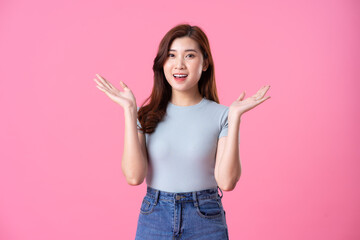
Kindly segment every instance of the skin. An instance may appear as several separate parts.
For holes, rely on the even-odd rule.
[[[193,105],[201,101],[202,97],[199,92],[198,87],[198,82],[200,79],[202,72],[206,70],[208,65],[204,60],[203,56],[197,42],[192,39],[188,37],[183,37],[174,39],[169,49],[168,57],[163,66],[164,74],[168,83],[172,86],[172,92],[171,103],[181,106],[186,106]],[[185,81],[179,82],[174,79],[173,74],[177,73],[183,73],[188,75]],[[191,49],[195,51],[186,51],[187,49]]]
[[[201,53],[197,42],[188,37],[174,39],[170,47],[173,51],[169,51],[167,60],[164,64],[163,68],[166,79],[172,88],[172,97],[170,101],[175,105],[184,106],[189,106],[199,103],[202,99],[197,86],[203,71],[206,71],[208,64],[204,59]],[[94,79],[98,85],[96,87],[105,93],[109,98],[123,107],[125,115],[125,131],[124,152],[122,162],[122,166],[123,172],[129,184],[134,185],[138,185],[143,182],[147,172],[148,163],[144,134],[137,130],[136,126],[137,110],[136,99],[129,87],[124,82],[120,81],[120,85],[124,91],[120,91],[116,88],[102,76],[96,74],[97,79]],[[240,178],[241,172],[241,167],[239,153],[239,143],[238,134],[242,115],[270,98],[270,96],[265,96],[271,85],[264,85],[253,95],[245,99],[245,91],[229,106],[228,123],[228,135],[220,138],[217,147],[216,159],[214,173],[218,186],[223,190],[228,191],[232,191]],[[173,74],[178,72],[188,74],[187,80],[181,82],[175,81]],[[184,51],[187,49],[193,49],[196,51]]]
[[[241,116],[246,112],[252,109],[260,104],[270,98],[270,96],[265,97],[266,92],[268,91],[270,87],[268,84],[259,89],[257,93],[250,97],[244,100],[245,94],[244,90],[237,99],[231,104],[229,108],[228,119],[228,135],[220,138],[218,142],[217,148],[216,159],[214,174],[219,187],[223,190],[228,191],[232,191],[235,187],[237,183],[240,178],[241,172],[241,167],[239,153],[239,141],[238,134],[241,120]]]

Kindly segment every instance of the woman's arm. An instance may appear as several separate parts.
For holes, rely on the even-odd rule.
[[[137,106],[135,97],[130,88],[122,81],[119,82],[124,91],[120,91],[102,76],[96,73],[97,79],[94,81],[99,85],[95,86],[102,91],[112,100],[118,104],[124,109],[125,123],[124,144],[124,148],[122,160],[122,171],[127,181],[131,185],[138,185],[142,183],[147,172],[147,159],[144,134],[137,131]]]
[[[141,184],[144,180],[147,172],[147,167],[148,167],[146,150],[145,143],[145,138],[144,134],[137,130],[137,113],[135,109],[131,108],[124,108],[125,124],[124,143],[124,147],[121,166],[122,166],[122,171],[129,185],[137,185]]]
[[[228,118],[228,135],[219,139],[217,148],[217,152],[215,170],[215,178],[219,187],[225,191],[231,191],[235,188],[236,184],[240,178],[241,172],[241,166],[239,154],[239,131],[240,117]]]
[[[263,102],[270,98],[270,96],[265,97],[266,92],[270,89],[270,85],[266,85],[259,89],[257,93],[250,97],[244,100],[245,91],[233,102],[229,108],[228,119],[228,136],[220,138],[218,142],[218,152],[216,157],[215,174],[215,178],[218,184],[221,189],[226,191],[230,191],[234,189],[240,177],[241,173],[241,167],[239,153],[239,139],[238,135],[241,116],[246,112]]]

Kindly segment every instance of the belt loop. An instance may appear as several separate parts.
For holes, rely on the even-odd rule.
[[[198,205],[196,191],[195,191],[193,192],[192,192],[194,204],[195,207],[198,207]]]
[[[217,187],[220,191],[221,192],[221,196],[219,195],[221,199],[223,197],[223,193],[221,189],[220,189],[218,185]],[[218,194],[219,194],[219,193],[218,192]]]
[[[160,193],[160,190],[156,190],[155,197],[155,201],[154,205],[156,205],[157,204]]]

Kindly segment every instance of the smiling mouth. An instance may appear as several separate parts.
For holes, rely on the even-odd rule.
[[[181,74],[177,75],[179,74],[175,74],[172,76],[176,79],[175,80],[181,81],[186,79],[188,75],[184,74]]]
[[[176,78],[185,78],[189,75],[185,74],[174,74],[172,75]]]

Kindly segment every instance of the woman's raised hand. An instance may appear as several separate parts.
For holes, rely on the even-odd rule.
[[[240,116],[244,113],[255,107],[261,103],[265,101],[271,97],[269,96],[265,97],[266,92],[270,89],[270,85],[266,85],[259,89],[257,93],[252,96],[248,98],[244,99],[245,93],[245,91],[241,93],[241,95],[230,105],[229,114],[229,116],[231,112],[231,115],[235,114],[236,116]]]
[[[120,84],[124,91],[120,91],[104,78],[98,74],[96,74],[96,75],[98,79],[94,79],[97,84],[98,84],[96,87],[105,93],[112,100],[120,105],[125,109],[126,108],[135,108],[136,111],[137,109],[136,101],[135,97],[132,92],[127,86],[126,84],[121,81],[120,80]]]

